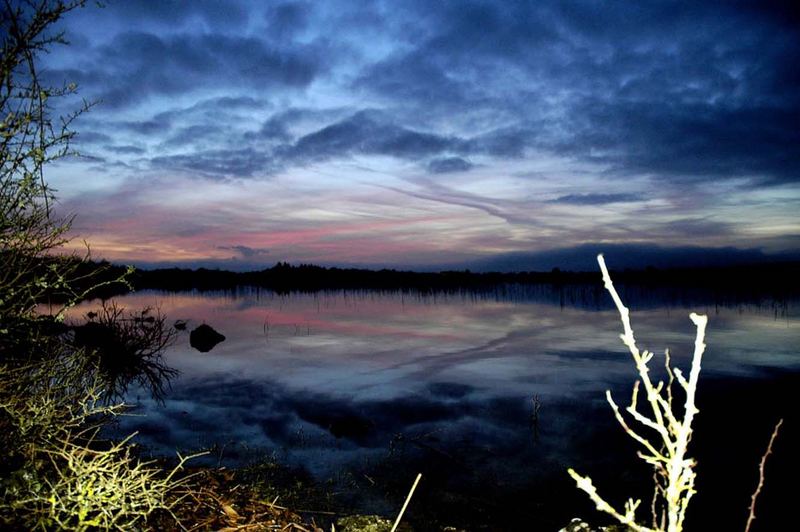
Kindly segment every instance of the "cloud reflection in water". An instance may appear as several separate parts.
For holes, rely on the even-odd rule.
[[[186,336],[167,353],[167,362],[182,371],[163,407],[142,396],[132,398],[146,416],[122,420],[121,431],[139,430],[139,440],[158,453],[234,442],[223,458],[233,464],[248,457],[242,448],[278,451],[285,462],[301,466],[322,478],[388,460],[398,441],[421,461],[417,468],[443,467],[444,489],[465,488],[490,474],[506,490],[535,490],[552,481],[565,490],[572,489],[563,472],[566,465],[593,464],[613,470],[623,455],[629,462],[634,450],[618,432],[602,394],[609,387],[623,401],[627,396],[635,371],[619,339],[619,317],[601,304],[555,306],[552,302],[440,295],[426,298],[400,294],[350,293],[280,296],[252,290],[234,293],[182,294],[144,292],[122,298],[122,304],[137,307],[158,303],[170,318],[189,319],[190,328],[206,321],[229,339],[205,355],[190,349]],[[708,382],[768,382],[780,374],[796,375],[800,369],[800,325],[790,304],[786,316],[776,317],[770,307],[696,308],[711,315],[703,378]],[[692,349],[693,329],[685,308],[655,307],[649,301],[641,311],[635,300],[630,302],[639,345],[660,353],[669,346],[675,363],[686,366]],[[543,405],[534,436],[530,422],[532,394],[539,394]],[[713,413],[704,412],[697,424],[712,427]],[[776,390],[777,410],[790,403]],[[760,400],[749,397],[753,410]]]

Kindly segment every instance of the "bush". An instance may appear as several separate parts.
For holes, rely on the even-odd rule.
[[[81,354],[73,352],[47,362],[10,370],[6,367],[0,370],[0,407],[2,411],[3,477],[0,515],[6,524],[33,530],[62,529],[76,530],[99,529],[131,529],[139,526],[154,510],[169,511],[179,500],[169,495],[191,477],[176,477],[187,458],[181,458],[169,475],[151,463],[141,462],[134,456],[128,438],[120,442],[105,441],[98,436],[101,428],[112,418],[124,412],[125,405],[106,405],[104,388],[97,379],[88,382]]]
[[[126,409],[124,404],[113,404],[134,381],[147,387],[160,399],[166,382],[176,373],[161,362],[161,351],[174,337],[161,315],[148,309],[129,314],[113,305],[106,305],[84,325],[66,325],[67,312],[99,285],[124,281],[124,276],[97,282],[97,268],[86,267],[86,257],[60,254],[72,220],[55,218],[51,209],[54,198],[44,179],[45,165],[69,153],[70,123],[90,106],[84,103],[76,112],[55,122],[50,115],[50,99],[74,94],[76,86],[42,87],[36,72],[36,56],[63,41],[61,34],[52,33],[53,24],[69,11],[83,6],[84,1],[35,0],[0,4],[0,34],[3,43],[0,64],[0,475],[0,519],[6,529],[140,529],[153,511],[169,513],[179,499],[173,493],[189,479],[177,476],[186,459],[180,457],[177,467],[170,472],[136,458],[128,438],[118,443],[101,439],[101,428]],[[41,304],[48,304],[49,315],[36,312]]]

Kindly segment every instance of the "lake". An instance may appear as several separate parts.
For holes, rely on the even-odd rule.
[[[477,293],[428,294],[337,291],[286,295],[246,287],[227,292],[141,292],[116,298],[126,308],[158,307],[171,320],[189,320],[189,330],[206,322],[228,338],[206,354],[190,348],[188,331],[164,354],[167,364],[181,371],[161,405],[139,390],[131,390],[126,401],[137,405],[132,416],[121,419],[120,432],[138,431],[137,441],[156,455],[214,447],[213,464],[243,465],[266,454],[303,471],[335,492],[345,506],[365,512],[395,515],[417,472],[424,476],[408,512],[408,522],[458,525],[469,529],[556,530],[577,516],[604,523],[565,471],[568,466],[593,477],[600,490],[620,505],[629,494],[643,499],[641,514],[646,515],[652,490],[649,471],[635,459],[636,446],[621,432],[603,395],[610,388],[618,403],[627,404],[636,374],[629,354],[619,339],[620,319],[601,287],[515,286]],[[669,346],[674,365],[688,369],[695,331],[688,312],[708,313],[709,322],[691,456],[698,457],[698,492],[691,504],[688,524],[742,529],[759,462],[777,418],[787,418],[767,468],[767,484],[760,500],[756,530],[767,530],[789,518],[793,502],[784,487],[798,471],[798,457],[788,451],[798,444],[796,397],[800,374],[800,322],[797,301],[762,301],[719,304],[700,298],[627,289],[624,293],[639,346],[657,352],[653,372],[660,374],[664,348]],[[76,310],[84,313],[98,304],[90,301]]]

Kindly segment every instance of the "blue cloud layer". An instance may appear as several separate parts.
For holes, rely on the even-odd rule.
[[[692,2],[627,4],[538,2],[405,3],[401,5],[282,3],[263,8],[260,4],[201,2],[120,2],[100,12],[84,12],[69,22],[68,35],[82,34],[87,40],[73,59],[48,69],[49,79],[76,81],[111,114],[137,108],[138,121],[95,120],[86,130],[95,134],[112,134],[120,128],[132,136],[154,136],[163,143],[140,154],[160,170],[172,161],[176,169],[194,168],[215,160],[206,173],[242,177],[272,174],[276,169],[306,164],[311,159],[348,157],[354,152],[383,154],[426,163],[433,174],[443,169],[439,161],[480,154],[501,158],[534,150],[605,165],[610,176],[650,174],[658,179],[691,180],[749,177],[759,184],[797,182],[800,168],[800,134],[794,124],[800,123],[800,32],[784,2]],[[348,116],[335,120],[320,118],[301,134],[287,127],[289,103],[308,93],[344,101]],[[250,116],[265,116],[260,130],[236,132],[210,156],[202,140],[228,118],[228,103]],[[220,113],[181,115],[178,100],[214,92]],[[109,27],[98,36],[89,26],[102,19]],[[326,108],[325,103],[313,103],[310,112]],[[274,139],[279,145],[264,146],[263,139]],[[470,169],[461,163],[446,171]],[[241,161],[251,152],[252,162]]]

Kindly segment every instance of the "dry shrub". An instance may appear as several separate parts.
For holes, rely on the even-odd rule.
[[[623,411],[643,428],[633,429],[607,390],[606,396],[616,418],[627,434],[641,446],[638,456],[653,467],[655,483],[652,510],[652,528],[638,523],[635,515],[641,501],[630,498],[620,512],[599,495],[590,478],[579,475],[572,469],[568,470],[580,489],[586,492],[599,510],[612,516],[621,523],[638,532],[664,531],[679,532],[683,529],[686,509],[694,493],[695,461],[686,455],[692,432],[692,423],[697,412],[695,398],[702,357],[706,346],[704,342],[707,316],[691,313],[690,318],[696,327],[695,348],[688,380],[679,369],[670,366],[669,350],[665,352],[664,364],[669,382],[652,382],[648,365],[654,356],[652,352],[638,349],[629,317],[629,311],[624,305],[614,287],[602,255],[597,255],[606,288],[612,296],[623,325],[621,339],[629,350],[635,363],[639,377],[634,386],[630,405]],[[673,389],[676,381],[685,398],[682,413],[674,400]],[[643,389],[644,412],[640,411],[639,390]]]

